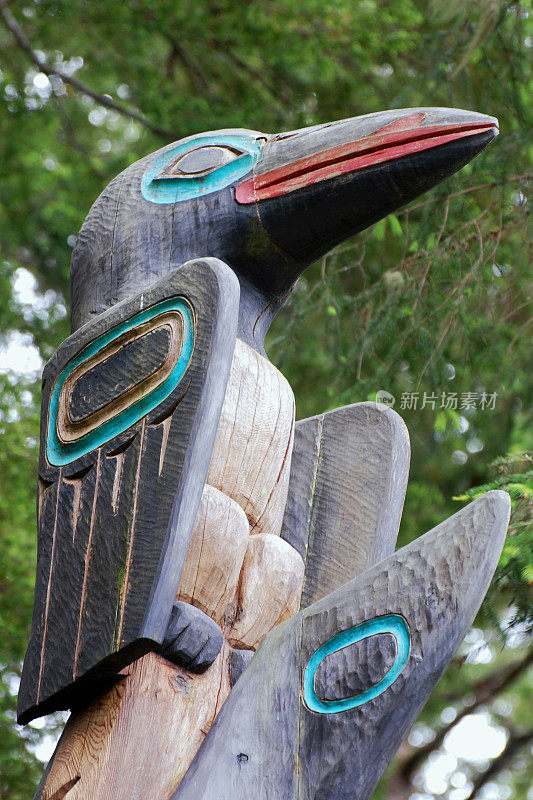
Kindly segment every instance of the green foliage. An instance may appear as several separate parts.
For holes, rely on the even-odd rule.
[[[0,375],[2,405],[0,412],[2,435],[0,453],[0,474],[2,478],[2,491],[0,495],[0,526],[1,536],[0,559],[0,640],[2,647],[0,658],[0,751],[1,762],[0,796],[21,799],[30,796],[39,780],[39,767],[26,745],[36,738],[34,732],[23,738],[17,732],[14,726],[14,692],[18,683],[17,677],[27,641],[27,622],[31,612],[33,581],[31,570],[35,564],[34,526],[35,488],[36,481],[35,466],[36,442],[38,435],[38,420],[35,411],[34,399],[29,391],[21,386],[12,386],[6,376]],[[21,407],[20,418],[15,422],[13,410]],[[8,422],[10,410],[12,422]]]
[[[491,592],[474,630],[488,652],[486,664],[468,643],[425,709],[420,724],[434,734],[448,705],[462,709],[475,683],[509,665],[521,650],[516,643],[531,620],[531,474],[529,457],[518,454],[533,450],[531,343],[531,244],[528,227],[532,152],[531,123],[533,17],[527,0],[359,0],[267,0],[237,4],[228,0],[197,0],[112,3],[107,0],[0,0],[0,11],[8,7],[40,60],[101,96],[95,99],[56,75],[46,78],[0,19],[0,332],[0,474],[3,478],[0,499],[0,797],[29,797],[42,769],[32,752],[49,728],[22,731],[14,726],[14,692],[30,624],[36,546],[34,508],[36,486],[39,388],[37,373],[17,374],[4,368],[1,348],[17,336],[47,359],[68,333],[66,311],[70,250],[93,199],[121,169],[170,140],[199,131],[238,126],[277,131],[394,107],[441,105],[475,109],[500,117],[501,137],[481,157],[432,192],[353,240],[308,270],[268,335],[269,354],[294,386],[299,418],[357,400],[373,399],[380,388],[393,394],[412,436],[412,468],[399,544],[409,541],[457,510],[456,496],[468,500],[490,487],[508,488],[514,501],[511,529]],[[500,715],[496,701],[487,703],[489,718],[510,733],[526,725],[532,689],[522,674],[502,695],[513,712]],[[526,769],[515,765],[509,783],[516,799],[526,796]],[[422,770],[400,787],[407,798],[418,787],[431,797]],[[462,774],[473,781],[478,767],[461,762]],[[392,792],[402,770],[398,762],[390,768]],[[19,288],[35,280],[29,295]],[[411,741],[404,752],[418,751]]]
[[[533,631],[533,551],[533,456],[530,452],[497,458],[489,467],[493,479],[484,485],[472,488],[454,500],[472,500],[492,489],[502,489],[509,493],[512,503],[512,508],[508,534],[493,582],[484,605],[485,612],[489,615],[504,639],[508,631],[499,625],[498,605],[504,597],[512,604],[513,614],[508,623],[510,629],[519,624],[525,626],[528,631]]]

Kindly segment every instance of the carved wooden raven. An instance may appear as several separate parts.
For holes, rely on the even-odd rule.
[[[262,342],[272,319],[306,267],[344,239],[374,223],[462,167],[495,138],[498,123],[491,117],[454,109],[424,108],[379,113],[276,135],[237,129],[193,135],[137,162],[112,181],[93,206],[79,234],[72,260],[72,334],[44,369],[39,488],[39,548],[34,614],[19,696],[19,719],[24,722],[58,708],[76,708],[37,796],[44,798],[174,798],[181,800],[367,798],[474,618],[498,559],[508,518],[508,500],[502,492],[491,493],[394,555],[408,471],[409,440],[401,418],[384,406],[364,402],[294,424],[294,397],[284,377],[267,361]],[[134,733],[148,715],[153,722],[150,747],[139,749]],[[93,730],[98,744],[86,756]]]

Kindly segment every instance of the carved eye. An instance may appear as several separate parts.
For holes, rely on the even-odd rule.
[[[195,330],[194,309],[184,297],[172,297],[145,309],[133,317],[109,330],[90,343],[65,365],[57,379],[51,396],[47,440],[47,457],[50,464],[64,466],[117,436],[151,412],[174,391],[182,379],[190,363],[194,346]]]
[[[252,171],[260,156],[265,136],[253,131],[225,131],[218,135],[202,135],[165,149],[155,157],[141,179],[141,191],[145,200],[159,204],[175,203],[199,198],[221,190],[238,182],[247,174]]]
[[[223,166],[232,162],[244,154],[243,152],[226,146],[208,145],[189,151],[165,167],[155,178],[156,180],[165,179],[200,177],[206,175]]]

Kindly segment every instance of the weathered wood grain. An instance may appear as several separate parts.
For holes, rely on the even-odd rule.
[[[266,638],[236,683],[196,756],[173,796],[172,800],[280,800],[299,800],[297,752],[298,746],[298,715],[300,684],[298,653],[299,629],[298,616],[276,627]]]
[[[203,611],[220,625],[228,606],[234,599],[249,539],[249,525],[247,517],[237,502],[218,489],[206,484],[202,496],[195,525],[191,537],[188,551],[181,577],[176,599],[191,603]]]
[[[253,535],[264,532],[276,534],[280,531],[287,497],[294,424],[294,395],[284,376],[266,359],[241,340],[237,340],[207,479],[208,484],[225,492],[242,507],[249,519]]]
[[[209,729],[217,711],[230,690],[226,665],[230,653],[227,649],[222,652],[209,670],[202,675],[191,673],[152,653],[146,655],[124,670],[119,682],[83,710],[72,714],[56,750],[48,774],[36,796],[36,800],[51,800],[68,788],[67,800],[141,800],[170,797]]]
[[[107,311],[65,341],[45,369],[42,407],[40,472],[43,501],[40,528],[41,540],[32,629],[20,688],[18,712],[21,722],[76,702],[77,691],[87,694],[101,686],[100,682],[163,641],[206,477],[234,348],[237,322],[238,283],[229,267],[211,258],[181,266],[148,291]],[[59,377],[92,346],[142,312],[174,297],[184,297],[195,313],[194,346],[186,372],[172,391],[130,424],[127,417],[121,428],[113,428],[108,438],[87,452],[65,449],[66,464],[55,466],[50,450],[49,417],[55,423],[50,406]],[[107,376],[104,382],[105,396],[111,379]],[[145,377],[144,364],[139,363],[140,376]],[[64,447],[77,447],[75,440]],[[92,385],[97,396],[99,383]]]
[[[236,601],[236,617],[226,632],[228,640],[233,647],[256,649],[262,639],[272,628],[295,614],[299,606],[304,577],[304,563],[298,552],[277,535],[263,533],[251,536],[245,558]]]
[[[428,533],[271,631],[234,687],[211,730],[174,795],[172,800],[232,800],[236,797],[273,800],[367,800],[402,739],[419,712],[471,624],[486,591],[500,555],[509,517],[510,503],[506,493],[493,490]],[[338,713],[317,713],[307,709],[302,692],[306,667],[315,651],[335,636],[374,619],[386,619],[388,615],[397,615],[407,623],[410,641],[406,665],[389,688],[379,691],[376,682],[391,659],[390,636],[379,636],[366,654],[372,663],[360,665],[361,647],[347,646],[331,655],[320,676],[319,690],[334,695],[343,687],[348,691],[370,690],[371,696],[358,706]]]
[[[303,269],[298,261],[276,249],[262,225],[256,209],[252,206],[240,206],[235,202],[234,187],[228,186],[215,193],[175,203],[157,204],[146,201],[141,192],[142,177],[156,160],[186,143],[202,139],[192,135],[178,143],[173,143],[131,165],[108,185],[91,209],[78,235],[71,262],[72,330],[77,329],[109,307],[143,290],[168,273],[172,266],[209,255],[231,264],[241,283],[242,303],[240,307],[239,337],[264,354],[263,340],[271,320],[281,305],[281,299]],[[263,133],[238,129],[215,132],[219,137],[243,135],[262,144],[265,138]],[[251,268],[256,281],[247,281],[246,274]]]
[[[296,548],[305,559],[305,582],[302,597],[303,608],[363,572],[393,551],[400,522],[408,476],[410,448],[407,430],[400,416],[386,406],[369,402],[350,405],[297,423],[296,428],[287,505],[281,535]]]
[[[249,663],[254,654],[254,650],[233,649],[232,647],[229,658],[229,675],[231,688],[236,682],[242,674]]]
[[[156,324],[148,324],[133,331],[128,331],[71,373],[65,384],[59,416],[60,433],[62,441],[72,441],[106,421],[112,412],[117,413],[117,402],[126,408],[129,400],[137,398],[140,392],[147,393],[167,378],[177,358],[183,339],[183,328],[179,314],[173,314],[165,316],[161,315]]]
[[[305,268],[340,242],[371,225],[460,169],[494,139],[497,131],[495,118],[453,109],[425,108],[396,110],[328,123],[283,134],[268,134],[240,129],[209,132],[181,139],[131,165],[107,187],[91,209],[78,236],[71,264],[72,325],[74,330],[110,306],[142,290],[167,273],[172,265],[209,254],[231,265],[240,282],[239,337],[263,354],[263,340],[271,322]],[[254,155],[247,162],[250,171],[236,175],[231,181],[217,180],[217,169],[197,181],[198,192],[181,197],[177,179],[173,182],[175,191],[162,203],[143,195],[142,184],[158,163],[169,166],[178,158],[208,142],[220,148],[232,148],[237,136],[243,143],[243,150]],[[373,141],[370,159],[365,166],[352,158]],[[205,194],[205,180],[215,180],[217,190]],[[436,129],[449,135],[443,139],[435,138]],[[404,145],[414,139],[417,153]],[[461,137],[452,142],[449,137],[463,129]],[[396,139],[402,146],[394,148]]]
[[[237,189],[236,195],[244,203],[253,201],[258,208],[262,224],[281,252],[307,265],[324,255],[340,242],[361,231],[428,190],[469,162],[497,136],[496,121],[490,117],[453,109],[423,108],[391,111],[354,118],[293,132],[290,138],[276,137],[263,148],[263,156],[254,173],[252,192],[246,192],[244,182]],[[374,160],[380,150],[378,131],[386,125],[393,125],[411,115],[411,135],[427,148],[416,152],[400,147],[388,152],[389,157],[381,162]],[[450,132],[465,125],[479,126],[477,133],[472,129],[469,137],[437,142],[436,138],[431,139],[430,129]],[[371,152],[374,157],[366,166],[349,156],[357,153],[363,137],[371,134],[378,135]],[[279,173],[285,169],[296,180],[284,183]],[[266,182],[271,192],[262,190],[263,176],[270,174],[270,181]],[[414,118],[417,111],[423,114],[422,124]],[[397,128],[395,138],[406,140]],[[342,162],[343,169],[340,173],[336,170]],[[429,135],[425,141],[425,127]]]
[[[51,466],[41,459],[40,496],[41,537],[35,614],[20,699],[21,720],[80,699],[79,687],[88,690],[163,639],[209,466],[209,482],[242,508],[252,529],[237,588],[233,588],[241,550],[224,561],[232,588],[210,605],[216,618],[227,603],[222,623],[233,644],[256,646],[268,628],[296,607],[298,577],[307,561],[303,608],[390,553],[403,501],[406,449],[391,418],[376,420],[377,435],[370,435],[372,413],[346,410],[303,423],[284,533],[279,539],[287,492],[294,413],[292,394],[277,372],[241,342],[261,353],[267,327],[307,265],[348,236],[368,226],[464,165],[496,136],[494,119],[443,108],[388,112],[273,136],[251,131],[221,131],[181,140],[129,167],[98,198],[80,232],[72,259],[72,328],[77,331],[46,371],[43,397],[49,397],[61,365],[74,358],[87,338],[105,332],[118,315],[154,296],[153,283],[189,258],[201,259],[206,253],[225,259],[241,285],[237,324],[223,325],[221,307],[237,303],[236,281],[224,295],[197,274],[187,296],[215,317],[213,341],[197,337],[190,380],[153,408],[76,458]],[[288,696],[268,679],[255,686],[247,707],[262,699],[266,704],[237,734],[227,729],[212,764],[247,734],[253,748],[269,729],[270,715],[288,722],[261,750],[232,752],[222,774],[221,794],[211,792],[218,771],[188,773],[213,797],[231,796],[300,798],[341,797],[352,767],[339,734],[311,723],[298,709],[302,650],[329,626],[336,630],[348,613],[342,592],[337,605],[316,612],[314,628],[306,612],[295,622],[279,626],[269,641],[291,642],[288,655],[271,647],[274,658],[265,666],[260,653],[235,687],[246,695],[250,670],[287,679]],[[130,720],[150,720],[151,672],[157,676],[154,715],[177,668],[146,655],[131,666],[123,702],[110,695],[96,714],[77,715],[58,748],[62,756],[46,777],[47,800],[71,797],[129,797],[135,769],[118,786],[124,763],[141,765]],[[143,773],[142,796],[169,796],[229,689],[230,669],[237,675],[244,659],[230,658],[227,641],[216,663],[186,688],[187,701],[166,702],[157,734],[141,754],[152,756]],[[58,434],[62,447],[94,435],[131,406],[130,400],[155,391],[170,358],[171,342],[166,357],[137,358],[135,347],[122,356],[115,381],[112,362],[70,375],[68,390],[61,395]],[[373,643],[356,644],[323,659],[315,682],[323,702],[342,702],[343,693],[377,680],[396,656],[388,635],[379,635]],[[189,154],[208,138],[228,162],[232,141],[243,143],[241,166],[230,181],[204,170],[208,161]],[[187,171],[188,190],[183,193],[167,169],[165,186],[144,191],[164,162],[168,168],[186,153],[183,164],[203,167],[200,183]],[[256,766],[272,756],[274,739],[292,774]],[[214,450],[213,446],[235,334],[239,339]],[[200,553],[202,604],[215,560]],[[352,681],[344,673],[363,653],[372,666]],[[166,725],[175,736],[161,761],[166,739],[157,737]],[[197,644],[205,632],[199,610],[192,638]],[[59,658],[62,627],[66,632],[66,659]],[[174,708],[180,724],[163,723]],[[83,745],[97,738],[96,756]],[[182,648],[194,660],[192,640]],[[309,750],[324,739],[318,756]],[[358,785],[367,790],[358,764]],[[266,586],[280,594],[272,602]],[[90,391],[99,382],[102,394]]]

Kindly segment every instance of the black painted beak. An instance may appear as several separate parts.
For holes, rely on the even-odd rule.
[[[304,267],[350,236],[362,230],[410,201],[465,165],[498,135],[498,123],[495,118],[472,112],[445,108],[420,108],[377,113],[282,134],[267,139],[251,177],[236,187],[236,201],[243,205],[255,203],[262,223],[275,245]]]

